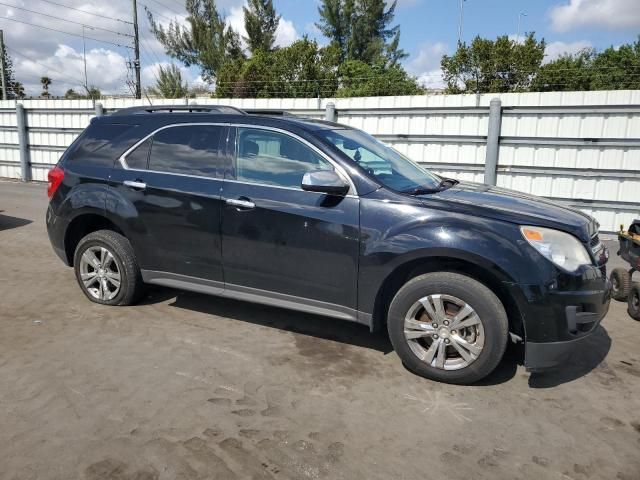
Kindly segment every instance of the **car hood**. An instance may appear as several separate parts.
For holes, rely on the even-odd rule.
[[[467,182],[461,182],[451,187],[435,194],[419,196],[423,202],[430,205],[446,203],[445,207],[458,212],[502,220],[518,224],[544,226],[569,232],[586,242],[598,231],[599,224],[593,218],[577,209],[549,200],[508,189],[482,184]]]

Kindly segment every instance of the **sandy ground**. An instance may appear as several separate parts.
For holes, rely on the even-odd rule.
[[[498,370],[481,385],[466,387],[437,384],[406,372],[383,334],[371,335],[365,327],[325,318],[166,289],[153,288],[141,305],[133,307],[103,307],[90,303],[77,287],[72,270],[63,266],[49,246],[44,223],[46,196],[43,185],[0,182],[0,479],[8,479],[326,479],[636,479],[640,476],[640,324],[627,316],[625,305],[616,302],[585,350],[559,372],[532,376],[516,363],[518,352],[512,348]]]

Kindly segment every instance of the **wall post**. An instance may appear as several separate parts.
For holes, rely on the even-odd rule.
[[[325,120],[333,122],[335,122],[337,119],[335,104],[333,103],[327,103],[325,109]]]
[[[104,109],[102,104],[100,103],[96,103],[95,106],[95,116],[98,117],[103,116],[104,114]]]
[[[485,168],[484,175],[484,184],[496,185],[498,161],[499,157],[501,121],[501,116],[502,112],[501,105],[501,100],[498,98],[493,98],[490,103],[488,127],[486,150]]]
[[[20,163],[21,167],[21,178],[23,182],[31,181],[31,171],[29,157],[28,135],[27,133],[26,116],[24,108],[22,104],[16,104],[17,130],[18,134]]]

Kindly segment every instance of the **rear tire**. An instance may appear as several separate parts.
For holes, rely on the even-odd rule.
[[[446,383],[469,384],[479,381],[493,371],[501,360],[506,348],[508,336],[508,319],[503,305],[494,293],[483,284],[469,277],[455,273],[436,272],[419,276],[411,280],[398,291],[390,306],[387,323],[390,338],[396,352],[408,369],[421,376]]]
[[[78,283],[84,294],[93,302],[105,305],[132,305],[139,299],[143,292],[143,283],[140,271],[131,245],[125,237],[113,231],[107,230],[100,230],[90,233],[79,241],[74,256],[74,269]]]
[[[633,282],[628,298],[628,314],[634,319],[640,321],[640,282]]]
[[[628,271],[623,268],[615,268],[611,273],[610,278],[612,286],[612,298],[618,301],[627,301],[631,287],[631,277]]]

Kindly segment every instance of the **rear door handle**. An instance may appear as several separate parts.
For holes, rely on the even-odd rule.
[[[146,187],[146,183],[138,181],[134,181],[126,180],[122,183],[128,187],[139,190],[144,190]]]
[[[243,209],[251,209],[255,208],[255,204],[252,202],[248,200],[234,199],[226,199],[226,204],[234,206]]]

